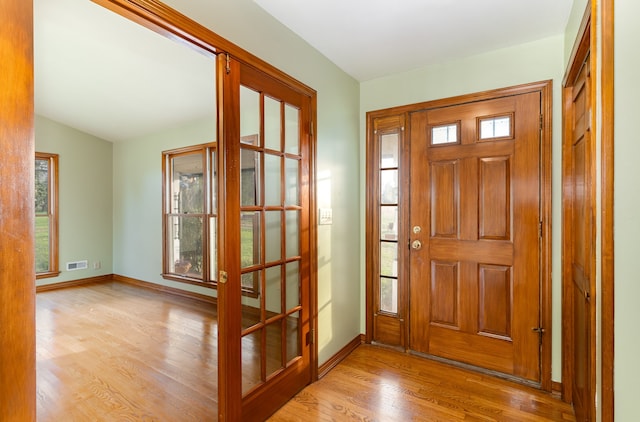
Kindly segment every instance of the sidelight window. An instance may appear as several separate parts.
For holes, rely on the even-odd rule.
[[[397,132],[380,135],[380,155],[379,159],[380,173],[380,189],[379,204],[380,228],[379,237],[380,241],[379,248],[380,253],[379,260],[380,265],[379,286],[379,311],[397,314],[398,310],[398,209],[399,197],[398,193],[399,183],[399,134]]]

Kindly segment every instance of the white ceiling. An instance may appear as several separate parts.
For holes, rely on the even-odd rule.
[[[574,0],[312,0],[253,0],[260,6],[360,82],[437,63],[536,40],[563,32]]]
[[[35,96],[36,113],[110,141],[123,141],[215,115],[214,64],[212,59],[141,27],[87,0],[34,0]],[[574,0],[252,0],[360,82],[424,66],[535,40],[563,32]],[[192,6],[197,1],[199,9],[215,15],[225,3],[241,1],[252,8],[251,0],[169,0],[171,4],[182,1]],[[260,34],[261,28],[252,26],[251,31]]]
[[[36,113],[109,141],[124,141],[208,117],[215,118],[215,93],[214,60],[130,21],[88,0],[34,0],[34,68]]]

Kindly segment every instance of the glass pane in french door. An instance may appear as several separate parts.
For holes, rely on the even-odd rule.
[[[280,374],[302,355],[301,292],[301,212],[301,179],[300,112],[298,107],[249,87],[241,86],[240,91],[240,172],[241,253],[242,305],[242,393],[246,396]]]

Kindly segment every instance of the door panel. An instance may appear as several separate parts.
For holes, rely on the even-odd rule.
[[[239,76],[227,87],[238,100],[234,106],[226,106],[225,112],[237,116],[235,132],[227,127],[227,133],[238,133],[235,139],[227,140],[226,156],[227,192],[238,192],[238,196],[228,195],[226,212],[237,216],[226,221],[238,221],[238,226],[225,226],[229,239],[238,239],[237,248],[227,248],[227,267],[236,263],[238,267],[228,271],[230,280],[223,290],[231,288],[240,290],[241,294],[232,296],[237,302],[229,306],[231,313],[238,309],[241,322],[236,329],[227,333],[227,341],[239,343],[241,359],[238,368],[241,372],[242,420],[263,420],[311,381],[310,284],[311,274],[310,195],[310,98],[248,66],[230,59],[230,73],[238,72]],[[234,179],[237,186],[229,187]]]
[[[590,115],[591,111],[589,98],[590,92],[589,58],[588,56],[573,85],[572,94],[572,113],[573,129],[570,140],[571,144],[570,152],[571,172],[570,183],[572,195],[570,220],[571,246],[570,254],[573,325],[573,364],[572,397],[577,420],[591,420],[591,388],[592,370],[591,363],[592,325],[591,284],[593,244],[593,220],[591,203],[593,199],[590,190],[590,167],[592,142],[590,128]]]
[[[540,325],[540,153],[540,93],[525,94],[411,113],[411,184],[410,225],[428,228],[410,238],[422,242],[423,248],[411,248],[410,307],[410,349],[510,374],[540,383],[540,336],[532,330]]]

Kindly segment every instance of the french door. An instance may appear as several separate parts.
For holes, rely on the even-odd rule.
[[[550,388],[550,344],[546,335],[550,324],[549,222],[550,128],[543,115],[549,104],[549,83],[526,85],[369,113],[367,224],[368,340],[398,347],[414,352],[451,360],[510,375]]]
[[[219,229],[225,244],[222,248],[219,311],[221,338],[219,387],[227,402],[220,415],[237,416],[239,410],[242,420],[263,420],[311,381],[310,281],[311,277],[311,251],[310,120],[311,99],[306,95],[248,65],[221,55],[219,59],[219,72],[223,75],[223,143],[221,189],[224,194],[225,223]]]

